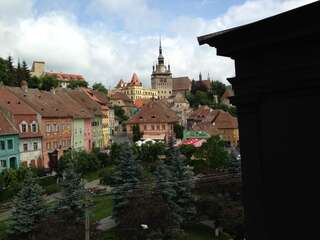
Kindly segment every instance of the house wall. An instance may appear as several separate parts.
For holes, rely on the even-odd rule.
[[[97,147],[102,148],[103,146],[103,139],[102,122],[102,117],[97,117],[97,116],[92,120],[91,125],[92,123],[92,135],[93,147]]]
[[[85,130],[85,126],[84,119],[74,119],[73,122],[73,130],[72,141],[73,139],[72,145],[75,150],[84,150],[85,148],[85,142],[84,138]]]
[[[20,162],[19,145],[19,139],[18,135],[1,135],[0,138],[0,145],[2,141],[3,143],[4,141],[4,149],[1,149],[0,147],[0,172],[1,172],[5,169],[11,168],[13,167],[10,163],[10,159],[15,159],[14,165],[16,166],[14,167],[19,167]],[[13,145],[12,149],[9,149],[8,146],[8,141],[9,141],[12,140],[13,144]]]
[[[164,140],[168,141],[170,137],[174,137],[174,132],[173,127],[174,129],[174,124],[172,123],[141,123],[140,125],[139,123],[140,132],[144,135],[158,135],[165,134],[166,139]],[[136,125],[134,124],[127,124],[127,133],[129,138],[132,138],[133,133],[132,130],[133,125]]]
[[[20,158],[21,164],[27,165],[28,166],[32,165],[33,166],[38,166],[39,162],[41,162],[42,156],[42,140],[39,136],[39,138],[30,138],[20,139],[19,150],[20,154]],[[24,145],[27,144],[27,149],[25,152]],[[35,145],[36,143],[36,147]]]
[[[72,147],[72,118],[42,118],[41,126],[41,130],[43,134],[42,151],[43,149],[43,161],[41,165],[46,168],[49,167],[49,158],[48,154],[56,150],[58,151],[58,157],[62,156],[64,150],[66,150]]]
[[[84,147],[87,152],[90,152],[92,149],[93,136],[92,131],[92,123],[91,125],[92,120],[90,119],[85,119],[84,122],[84,129],[85,127],[84,136]]]

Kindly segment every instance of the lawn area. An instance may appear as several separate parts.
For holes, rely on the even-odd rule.
[[[92,221],[98,221],[111,215],[112,213],[112,197],[110,196],[97,196],[93,198],[94,206],[91,211],[91,217]]]
[[[99,176],[100,170],[97,170],[97,171],[86,173],[84,176],[85,179],[90,182],[91,181],[98,179],[99,179]]]

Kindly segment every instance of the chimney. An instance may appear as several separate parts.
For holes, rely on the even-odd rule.
[[[28,93],[28,84],[26,80],[22,80],[20,84],[21,89],[26,93],[27,91]]]

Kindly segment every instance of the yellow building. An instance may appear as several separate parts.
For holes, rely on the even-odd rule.
[[[155,89],[148,88],[144,88],[136,73],[134,73],[129,83],[126,83],[122,80],[120,80],[116,87],[117,91],[119,91],[122,93],[126,94],[131,100],[144,99],[150,99],[152,98],[157,99],[158,97],[158,91]]]

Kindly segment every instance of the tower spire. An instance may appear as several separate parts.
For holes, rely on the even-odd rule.
[[[163,65],[164,63],[164,58],[162,54],[162,47],[161,42],[161,38],[160,36],[159,47],[159,52],[158,63],[159,65]]]

